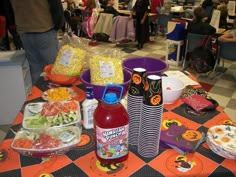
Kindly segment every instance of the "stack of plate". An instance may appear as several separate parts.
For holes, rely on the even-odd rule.
[[[227,125],[218,125],[210,128],[209,129],[207,133],[207,137],[206,140],[209,147],[213,152],[225,158],[230,159],[236,159],[236,128],[235,126]]]

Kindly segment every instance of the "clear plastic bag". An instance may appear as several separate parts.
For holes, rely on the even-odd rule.
[[[54,64],[51,71],[52,74],[58,74],[70,76],[75,76],[79,75],[84,66],[85,62],[86,53],[87,53],[85,49],[85,44],[76,36],[72,34],[71,36],[67,34],[63,37],[62,45],[63,44],[59,51]]]
[[[96,85],[100,85],[115,84],[122,84],[124,81],[124,77],[122,65],[122,54],[120,51],[113,49],[108,49],[101,53],[96,53],[92,56],[90,57],[89,62],[90,71],[91,77],[91,83]]]

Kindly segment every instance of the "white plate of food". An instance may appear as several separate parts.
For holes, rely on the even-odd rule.
[[[59,87],[57,88],[52,88],[44,92],[43,91],[42,97],[44,100],[49,101],[66,101],[71,100],[77,96],[76,92],[71,88],[65,87]]]

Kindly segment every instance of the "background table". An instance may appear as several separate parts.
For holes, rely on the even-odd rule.
[[[206,143],[204,143],[198,148],[197,152],[183,156],[172,149],[166,149],[161,146],[158,156],[151,158],[142,158],[137,152],[136,147],[130,145],[130,151],[128,160],[119,164],[109,165],[100,164],[97,160],[94,151],[94,145],[93,130],[83,130],[82,135],[82,139],[76,148],[61,156],[58,156],[47,159],[39,159],[20,155],[9,147],[14,137],[14,132],[17,131],[22,127],[21,123],[23,118],[23,114],[24,106],[30,102],[44,101],[40,97],[44,91],[52,87],[51,83],[43,78],[42,77],[32,89],[30,96],[27,99],[12,125],[11,129],[8,133],[5,139],[0,146],[1,153],[0,164],[0,177],[38,177],[43,174],[51,174],[55,177],[88,177],[86,176],[95,177],[103,176],[132,177],[149,177],[153,176],[158,177],[171,176],[175,177],[179,176],[200,177],[204,177],[208,176],[213,177],[218,176],[233,177],[236,173],[236,161],[225,159],[213,153],[208,147]],[[170,124],[182,124],[192,129],[196,129],[206,133],[209,127],[220,124],[231,124],[233,123],[220,107],[213,111],[197,113],[193,111],[179,100],[174,104],[164,106],[162,129],[166,129]],[[85,93],[80,91],[84,89],[84,86],[79,81],[72,85],[82,94],[79,98],[81,102],[85,97]]]

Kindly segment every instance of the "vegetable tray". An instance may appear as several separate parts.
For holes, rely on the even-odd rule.
[[[55,102],[44,102],[30,103],[26,105],[24,112],[24,116],[22,126],[23,124],[23,128],[28,129],[36,129],[52,127],[61,127],[70,125],[77,124],[79,123],[81,119],[80,106],[78,101],[72,100],[71,101]]]
[[[29,130],[23,129],[17,132],[14,139],[11,144],[11,148],[23,155],[27,156],[40,157],[49,157],[57,155],[61,155],[67,152],[77,145],[80,141],[81,137],[81,127],[73,126],[69,126],[65,127],[54,127],[50,128],[40,129]]]

